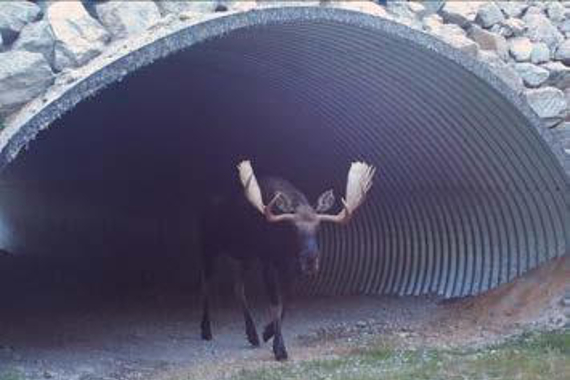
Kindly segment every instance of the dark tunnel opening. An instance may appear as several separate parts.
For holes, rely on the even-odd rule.
[[[338,144],[327,130],[326,121],[292,99],[280,88],[267,88],[267,82],[239,68],[216,68],[196,61],[196,57],[213,54],[204,46],[172,56],[138,72],[79,105],[66,117],[54,123],[49,132],[41,134],[29,149],[3,172],[4,189],[7,194],[4,211],[8,229],[4,248],[15,256],[3,266],[6,298],[20,298],[22,294],[52,287],[56,293],[100,296],[145,294],[151,291],[193,293],[198,289],[199,241],[197,222],[203,210],[218,197],[227,197],[241,191],[235,165],[242,159],[252,159],[259,174],[278,175],[291,180],[313,200],[324,190],[334,187],[337,194],[343,193],[343,183],[351,158],[345,153],[344,165],[338,167]],[[228,292],[230,280],[223,275],[219,276],[221,292]]]
[[[565,254],[567,229],[564,213],[565,176],[555,155],[522,112],[493,86],[441,52],[403,38],[394,32],[329,20],[314,22],[295,21],[243,28],[159,60],[86,100],[44,132],[2,174],[3,248],[15,254],[0,267],[3,298],[17,302],[51,288],[64,298],[71,292],[79,298],[140,295],[150,292],[193,295],[197,292],[199,243],[196,221],[201,209],[217,197],[239,190],[235,164],[246,157],[252,160],[258,173],[287,177],[312,199],[331,186],[340,197],[350,161],[364,159],[379,169],[370,202],[347,228],[326,227],[320,237],[324,252],[322,273],[316,281],[300,285],[305,292],[327,294],[356,293],[420,294],[437,293],[450,297],[480,293],[510,280],[547,259]],[[230,281],[228,276],[221,276],[222,289]]]

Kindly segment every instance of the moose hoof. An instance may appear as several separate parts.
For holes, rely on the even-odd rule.
[[[201,326],[201,335],[202,339],[208,341],[212,340],[212,336],[211,327],[209,324],[210,323],[205,323],[203,322]]]
[[[263,334],[263,338],[264,342],[266,342],[271,339],[274,335],[274,324],[272,323],[268,323],[264,329]]]
[[[213,339],[212,334],[210,331],[202,331],[201,336],[203,340],[210,341]]]
[[[250,344],[255,347],[259,347],[260,343],[259,338],[256,332],[248,332],[247,334],[247,338]]]
[[[274,349],[274,351],[275,359],[278,361],[284,361],[288,359],[288,354],[285,348],[280,348],[278,349]]]

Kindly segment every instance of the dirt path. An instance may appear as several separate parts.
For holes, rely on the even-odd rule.
[[[189,371],[200,378],[218,375],[217,369],[222,362],[237,365],[244,362],[272,362],[271,345],[266,343],[257,349],[251,348],[245,339],[242,316],[237,308],[215,310],[214,315],[214,341],[206,342],[199,340],[199,314],[195,308],[184,306],[183,300],[167,302],[148,302],[144,305],[131,306],[107,305],[97,310],[86,308],[72,311],[54,310],[0,318],[0,371],[15,370],[33,379],[47,378],[73,380],[118,379],[141,379],[179,370]],[[374,326],[374,331],[404,329],[408,330],[431,314],[438,307],[430,298],[397,299],[393,297],[351,297],[317,298],[294,301],[285,321],[285,335],[292,360],[335,352],[339,349],[333,342],[340,336],[348,337],[357,331],[364,332]],[[266,319],[263,309],[256,307],[255,316],[259,331]]]
[[[81,305],[67,303],[67,297],[57,301],[47,298],[30,300],[29,306],[7,305],[0,316],[0,374],[13,371],[28,379],[94,380],[173,379],[178,374],[185,374],[179,378],[207,380],[226,377],[244,367],[279,366],[273,359],[270,343],[255,349],[250,347],[245,339],[242,316],[237,307],[214,310],[214,341],[206,342],[199,340],[199,313],[192,299],[170,296],[168,300],[154,297],[136,300],[95,303],[90,300]],[[292,361],[333,357],[372,340],[388,340],[411,346],[426,345],[449,346],[469,344],[486,344],[534,325],[557,326],[567,324],[570,316],[570,294],[565,290],[569,282],[570,266],[567,260],[552,265],[484,296],[452,303],[432,297],[412,297],[408,298],[363,296],[323,297],[296,300],[291,306],[283,329]],[[254,315],[260,332],[267,319],[263,308],[256,306]],[[545,276],[551,281],[546,285]]]

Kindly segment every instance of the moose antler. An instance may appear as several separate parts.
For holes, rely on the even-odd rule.
[[[295,219],[295,215],[290,213],[276,215],[272,212],[272,208],[282,195],[281,193],[276,193],[276,194],[266,207],[263,203],[261,191],[253,171],[250,160],[244,160],[237,165],[239,176],[245,191],[245,195],[249,202],[266,217],[269,222],[291,221]]]
[[[352,162],[348,175],[346,193],[346,197],[341,200],[343,204],[343,210],[336,215],[320,214],[317,216],[321,221],[325,221],[345,224],[350,220],[355,211],[364,201],[368,192],[372,185],[372,180],[376,170],[374,167],[363,162]]]

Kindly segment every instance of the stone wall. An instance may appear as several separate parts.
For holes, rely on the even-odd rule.
[[[487,63],[493,71],[522,96],[526,97],[531,107],[543,121],[545,128],[552,128],[570,158],[570,49],[570,2],[512,1],[482,2],[468,1],[435,1],[423,2],[389,1],[386,7],[367,1],[223,1],[110,1],[84,4],[79,1],[21,1],[0,2],[0,122],[7,125],[25,110],[27,104],[36,102],[61,82],[68,84],[79,78],[73,73],[80,71],[87,63],[121,45],[126,48],[131,40],[145,34],[160,33],[160,29],[180,20],[195,20],[264,7],[301,5],[339,7],[361,11],[398,22],[437,37],[461,51]]]

